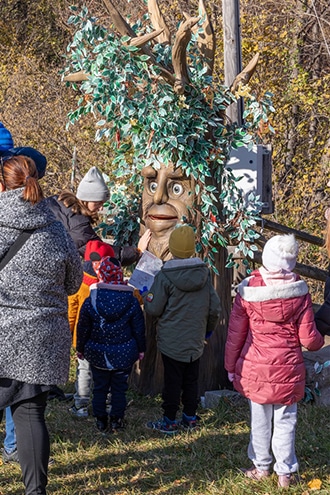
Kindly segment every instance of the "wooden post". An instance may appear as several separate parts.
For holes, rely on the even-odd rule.
[[[241,43],[239,5],[239,0],[222,0],[223,20],[224,53],[225,85],[229,87],[231,86],[235,78],[242,70]],[[237,122],[239,126],[242,124],[243,106],[243,101],[241,97],[237,104],[233,103],[227,108],[226,115],[233,122]]]

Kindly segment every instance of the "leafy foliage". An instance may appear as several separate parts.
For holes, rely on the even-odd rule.
[[[258,137],[257,132],[261,121],[268,122],[268,113],[274,111],[269,92],[259,102],[250,91],[245,112],[246,123],[243,127],[225,122],[225,109],[248,90],[242,86],[234,96],[227,87],[213,84],[212,79],[208,76],[194,36],[189,46],[190,73],[191,85],[185,87],[185,95],[178,95],[170,84],[160,77],[159,64],[168,68],[171,63],[171,53],[168,46],[159,44],[154,47],[158,64],[151,63],[148,55],[141,53],[137,47],[129,44],[130,37],[120,37],[113,32],[109,32],[97,22],[97,18],[89,17],[87,7],[78,12],[73,6],[74,14],[68,21],[76,30],[72,41],[67,48],[67,66],[64,73],[83,71],[90,76],[78,87],[82,94],[75,109],[69,113],[70,124],[77,122],[83,115],[92,114],[97,122],[96,140],[106,139],[113,147],[116,179],[126,180],[130,188],[141,192],[142,180],[140,172],[145,165],[156,168],[173,163],[193,180],[195,200],[192,215],[199,234],[200,250],[204,252],[205,258],[214,269],[214,254],[220,246],[226,245],[229,237],[238,242],[238,249],[253,256],[253,243],[258,234],[253,230],[261,205],[257,198],[250,197],[251,205],[246,209],[231,170],[225,167],[231,149],[243,146],[251,147]],[[151,29],[146,15],[132,27],[137,34],[143,34]],[[122,200],[118,202],[122,210]]]

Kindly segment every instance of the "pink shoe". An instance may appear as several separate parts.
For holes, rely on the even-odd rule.
[[[278,487],[281,488],[288,488],[297,484],[299,481],[298,475],[295,473],[291,473],[283,475],[278,475]]]
[[[252,467],[248,469],[240,469],[244,474],[244,476],[253,480],[258,481],[259,481],[270,476],[270,471],[268,470],[260,470],[255,467]]]

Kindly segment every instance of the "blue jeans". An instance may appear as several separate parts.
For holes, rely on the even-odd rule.
[[[111,395],[111,416],[118,418],[123,418],[125,413],[127,403],[126,398],[126,394],[128,387],[128,379],[131,369],[125,370],[106,370],[97,368],[91,365],[91,369],[93,377],[94,386],[92,403],[93,409],[93,415],[96,417],[103,417],[107,416],[106,407],[106,400],[110,389]]]
[[[5,411],[6,415],[6,419],[5,426],[6,435],[4,441],[4,447],[5,451],[9,454],[15,451],[17,448],[15,427],[10,407],[7,407]]]

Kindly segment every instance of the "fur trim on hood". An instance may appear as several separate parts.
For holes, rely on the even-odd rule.
[[[273,286],[265,286],[253,287],[247,286],[252,277],[248,277],[241,282],[237,287],[237,291],[243,299],[249,302],[261,302],[276,299],[286,299],[298,297],[306,295],[309,292],[308,287],[305,281],[301,280],[288,284],[279,285]]]

